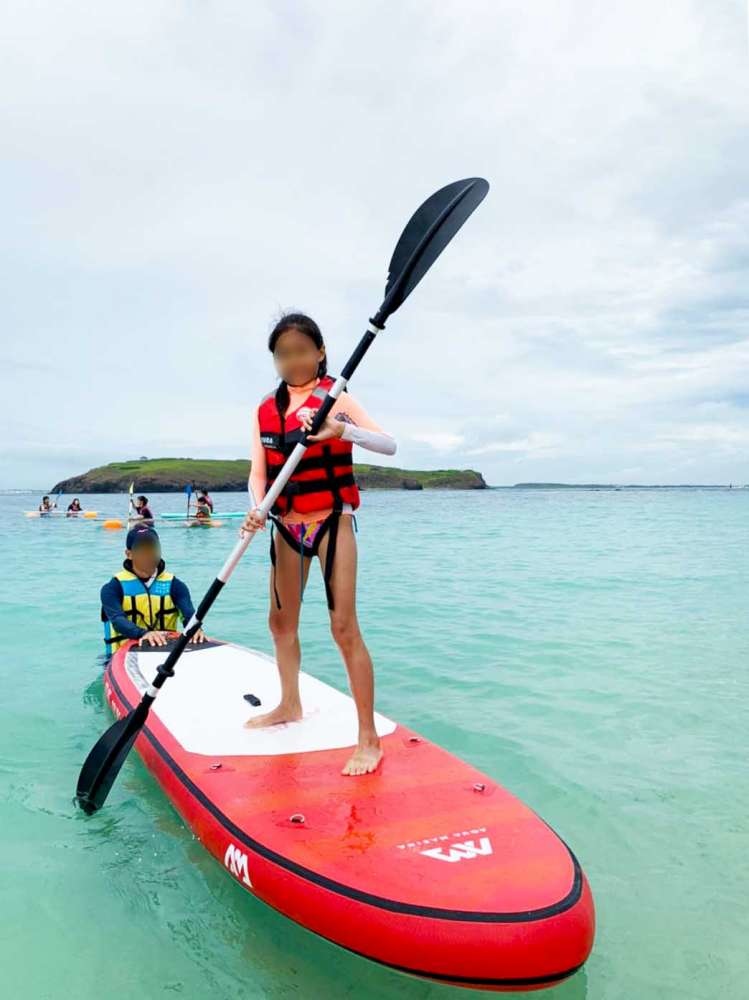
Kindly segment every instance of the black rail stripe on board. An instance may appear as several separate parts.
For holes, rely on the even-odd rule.
[[[459,910],[407,903],[383,897],[343,884],[303,866],[255,840],[227,817],[189,777],[146,725],[142,731],[158,754],[194,798],[236,839],[257,854],[306,880],[338,894],[388,911],[445,920],[479,923],[522,923],[546,919],[560,914],[573,907],[580,899],[582,892],[582,873],[578,860],[567,844],[559,838],[568,852],[573,865],[574,876],[572,886],[568,894],[556,903],[532,910],[501,912]],[[108,670],[109,678],[117,696],[128,712],[134,709],[125,696],[110,666]]]

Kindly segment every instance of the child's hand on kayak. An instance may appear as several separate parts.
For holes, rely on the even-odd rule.
[[[344,422],[339,421],[328,415],[318,433],[307,437],[309,442],[317,443],[336,438],[341,438],[345,427]],[[318,410],[306,407],[300,409],[297,414],[300,422],[305,431],[309,431],[317,411]]]
[[[244,536],[247,533],[254,533],[259,530],[265,530],[266,516],[260,514],[258,507],[248,512],[240,530],[240,535]]]
[[[165,646],[171,637],[170,633],[167,631],[161,631],[156,630],[146,632],[139,640],[139,645],[148,645],[152,647]]]
[[[202,628],[199,628],[190,640],[190,644],[199,644],[205,642],[207,638]]]

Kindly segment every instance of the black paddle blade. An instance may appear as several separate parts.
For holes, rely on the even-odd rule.
[[[145,720],[147,712],[142,710],[142,703],[129,714],[116,722],[102,735],[90,752],[80,772],[75,798],[82,810],[89,815],[101,808]]]
[[[405,228],[395,248],[389,267],[389,273],[385,291],[385,299],[375,319],[376,325],[383,325],[388,316],[397,310],[451,240],[485,197],[489,189],[489,183],[483,178],[470,178],[454,182],[440,189],[426,200],[414,214]]]

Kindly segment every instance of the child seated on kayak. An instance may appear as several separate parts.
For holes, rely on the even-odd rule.
[[[210,519],[212,511],[204,495],[199,495],[196,504],[196,509],[195,518],[205,520]]]
[[[107,656],[129,639],[138,639],[140,645],[163,646],[168,642],[170,632],[178,630],[179,620],[186,622],[194,615],[194,609],[187,585],[165,570],[158,533],[151,526],[139,525],[128,531],[123,569],[101,588],[101,619],[104,624],[104,639]],[[190,641],[200,643],[206,638],[199,629]]]
[[[273,509],[271,536],[270,626],[281,680],[281,702],[273,711],[248,720],[246,727],[253,728],[297,721],[303,716],[299,690],[300,650],[298,632],[301,600],[312,558],[316,555],[322,568],[332,634],[344,661],[358,715],[358,745],[341,771],[348,776],[374,772],[383,756],[374,723],[374,685],[372,661],[359,629],[355,603],[357,555],[352,521],[360,500],[352,465],[352,444],[389,456],[396,452],[396,441],[376,424],[347,392],[337,400],[319,432],[309,439],[309,447]],[[289,314],[280,319],[267,342],[282,382],[261,401],[254,414],[250,490],[256,504],[260,503],[281,469],[290,450],[311,422],[334,379],[327,375],[326,350],[318,325],[304,314]],[[256,531],[265,525],[256,508],[248,514],[242,530]]]
[[[67,511],[67,516],[73,516],[81,512],[82,508],[80,502],[78,498],[74,498],[68,506]]]

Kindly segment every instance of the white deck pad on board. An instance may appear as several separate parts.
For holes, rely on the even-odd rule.
[[[298,722],[251,730],[243,728],[244,721],[274,709],[280,700],[280,684],[275,660],[263,653],[227,643],[203,649],[198,646],[188,648],[177,663],[174,677],[168,679],[151,709],[186,751],[213,757],[244,755],[272,756],[284,754],[339,749],[355,745],[357,740],[357,721],[354,703],[349,696],[305,673],[300,673],[300,689],[305,718]],[[125,661],[128,674],[141,693],[156,674],[156,667],[167,657],[164,651],[139,649],[129,652]],[[378,735],[382,737],[393,732],[396,726],[394,722],[376,713],[375,720]],[[254,707],[243,698],[249,692],[261,700],[260,707]]]

